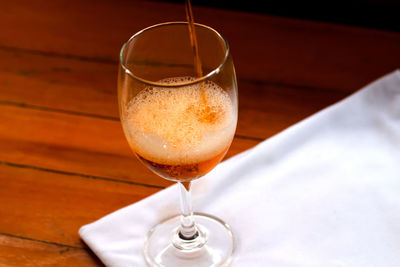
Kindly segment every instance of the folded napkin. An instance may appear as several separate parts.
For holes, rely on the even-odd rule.
[[[193,183],[193,206],[196,211],[216,215],[231,225],[237,241],[237,249],[231,266],[400,266],[400,71],[396,71],[373,83],[338,103],[323,110],[253,148],[220,164],[204,178]],[[79,232],[85,242],[107,266],[146,266],[141,252],[148,229],[159,221],[179,212],[178,187],[172,186],[139,202],[117,211],[91,224],[82,227]]]

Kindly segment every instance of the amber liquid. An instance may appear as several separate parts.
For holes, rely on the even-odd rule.
[[[188,164],[175,165],[161,164],[151,161],[142,157],[138,154],[137,155],[140,160],[155,173],[164,178],[170,180],[183,182],[192,180],[203,176],[213,169],[223,158],[229,149],[230,144],[223,152],[212,158],[207,160],[196,163]]]
[[[185,5],[186,16],[188,24],[190,41],[193,52],[194,58],[194,65],[196,73],[198,77],[202,77],[203,76],[202,67],[201,61],[199,55],[199,51],[196,32],[194,23],[194,19],[192,10],[190,2],[190,0],[186,0]]]
[[[186,16],[188,24],[188,26],[190,41],[193,52],[194,60],[194,66],[197,77],[201,77],[203,76],[202,65],[201,60],[199,54],[199,49],[198,45],[196,32],[194,22],[194,18],[191,6],[190,0],[186,0],[185,5]],[[208,111],[207,98],[206,91],[202,85],[200,83],[200,89],[202,90],[202,94],[204,109],[207,113]]]
[[[122,122],[129,133],[128,140],[132,149],[141,161],[154,172],[167,179],[178,181],[186,181],[198,178],[206,174],[218,164],[223,158],[231,144],[236,126],[236,117],[229,95],[220,87],[216,84],[209,81],[203,84],[207,92],[210,108],[206,115],[203,107],[201,94],[199,90],[199,84],[180,88],[161,88],[157,90],[150,88],[141,91],[136,97],[132,99],[127,110],[128,116]],[[172,83],[195,78],[182,78],[176,77],[162,80],[165,83]]]

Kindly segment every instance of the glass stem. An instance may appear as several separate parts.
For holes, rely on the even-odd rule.
[[[192,204],[191,199],[191,181],[187,182],[178,182],[180,190],[180,197],[181,219],[181,223],[179,231],[179,238],[186,240],[192,240],[198,237],[198,231],[195,224],[193,216]]]

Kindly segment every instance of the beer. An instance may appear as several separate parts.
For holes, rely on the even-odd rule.
[[[198,78],[203,76],[202,66],[199,54],[199,50],[198,45],[197,38],[194,21],[194,18],[191,6],[190,0],[186,0],[185,5],[186,18],[187,18],[190,41],[193,52],[194,60],[194,67]]]
[[[188,24],[188,29],[191,47],[193,52],[194,64],[195,74],[196,72],[197,77],[202,77],[203,75],[202,65],[201,60],[199,54],[199,48],[197,39],[196,30],[194,22],[194,18],[191,6],[190,0],[186,0],[185,3],[185,9],[186,17]],[[207,96],[205,88],[203,88],[203,84],[201,82],[200,87],[200,89],[202,93],[202,98],[204,106],[207,106]]]
[[[230,147],[228,145],[225,150],[221,153],[213,158],[201,162],[189,164],[172,165],[166,164],[160,164],[146,159],[137,154],[138,158],[151,170],[162,177],[169,180],[179,181],[183,182],[192,180],[203,176],[213,169],[223,158]]]
[[[229,95],[215,83],[210,81],[206,81],[199,84],[190,85],[179,87],[161,87],[156,88],[148,87],[137,94],[129,103],[122,121],[127,133],[128,142],[140,160],[156,173],[167,179],[178,181],[188,181],[202,176],[207,173],[220,162],[228,150],[234,135],[237,119],[236,110]],[[160,80],[159,83],[172,84],[186,82],[196,79],[192,77],[178,77]],[[202,89],[206,91],[207,97],[207,106],[204,105]]]

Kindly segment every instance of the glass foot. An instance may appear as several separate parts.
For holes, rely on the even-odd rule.
[[[178,231],[180,224],[180,216],[175,216],[165,220],[153,227],[148,233],[144,248],[144,254],[146,261],[149,266],[163,266],[167,267],[171,266],[175,267],[182,266],[210,267],[211,266],[229,266],[235,247],[234,238],[231,229],[226,223],[215,217],[207,214],[195,213],[194,218],[198,232],[198,236],[192,240],[188,240],[180,239]]]

